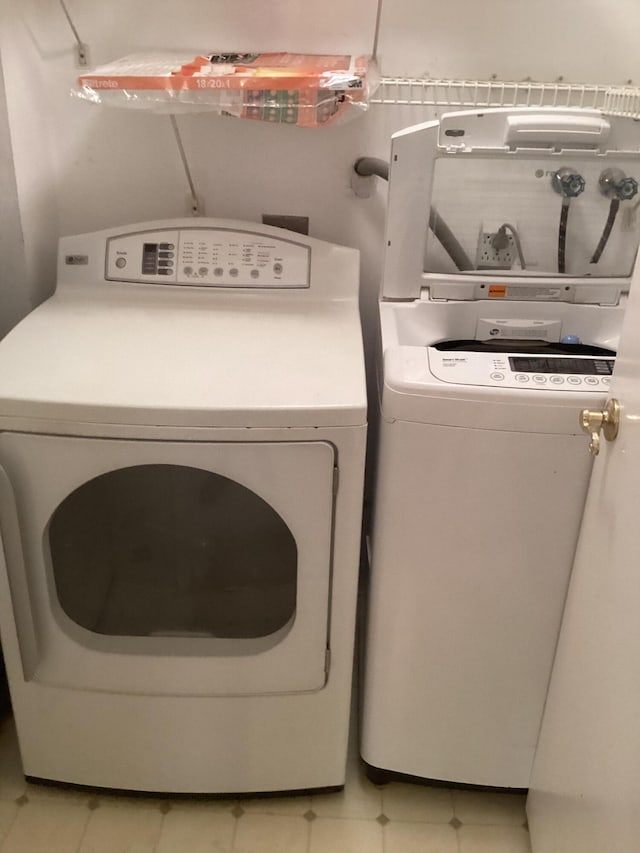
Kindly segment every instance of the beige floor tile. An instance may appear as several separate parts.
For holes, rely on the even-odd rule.
[[[95,798],[95,793],[81,788],[66,787],[62,785],[56,785],[32,783],[28,783],[24,792],[30,801],[47,800],[53,800],[57,801],[61,800],[78,802],[81,804],[87,805],[90,800]]]
[[[531,853],[529,834],[524,828],[512,826],[485,826],[469,825],[461,827],[458,831],[460,846],[460,853]]]
[[[42,800],[27,803],[20,808],[2,846],[2,853],[67,853],[77,850],[84,833],[91,813],[85,805],[73,801],[63,800],[56,802],[52,800]]]
[[[434,823],[448,823],[454,815],[452,794],[450,790],[419,785],[395,783],[382,787],[382,806],[383,812],[390,820],[411,821],[422,821]]]
[[[383,844],[382,827],[374,820],[370,820],[319,818],[311,822],[311,838],[309,853],[383,853]]]
[[[4,802],[0,802],[0,842],[6,837],[18,813],[19,807],[16,803]]]
[[[233,849],[239,853],[306,853],[310,823],[302,817],[293,816],[252,814],[246,814],[238,819]]]
[[[350,764],[347,769],[347,778],[344,790],[340,793],[316,795],[312,797],[311,808],[320,817],[366,819],[374,819],[382,813],[382,797],[380,789],[370,783],[367,779],[361,766],[357,764]]]
[[[139,808],[145,808],[151,810],[161,810],[162,807],[171,806],[174,802],[168,794],[166,797],[157,795],[148,796],[144,793],[126,794],[128,793],[116,793],[109,790],[103,790],[97,789],[90,793],[90,799],[99,801],[100,805],[116,808],[124,807],[128,809],[132,807]],[[186,802],[192,802],[190,799]]]
[[[234,808],[241,804],[241,801],[229,798],[215,798],[200,797],[196,798],[181,798],[164,801],[171,806],[171,811],[177,811],[198,812],[205,811],[223,814],[227,813],[232,814]],[[159,799],[157,804],[162,810],[163,806],[163,802]]]
[[[156,853],[214,853],[231,850],[235,823],[235,819],[231,813],[209,808],[205,802],[188,809],[174,808],[164,816],[160,838]]]
[[[14,800],[24,794],[26,789],[26,782],[24,778],[15,725],[12,717],[3,721],[0,727],[0,799],[7,800]]]
[[[464,824],[501,825],[523,826],[526,818],[525,811],[525,795],[491,793],[470,791],[453,791],[455,816]]]
[[[392,821],[384,827],[384,847],[385,853],[458,853],[458,843],[456,830],[448,825],[438,825],[412,822],[402,823]]]
[[[249,813],[274,814],[301,816],[311,808],[311,797],[305,796],[293,796],[289,797],[276,797],[278,798],[267,797],[251,799],[242,799],[238,801],[240,807]]]
[[[163,816],[159,808],[151,809],[143,805],[118,806],[101,804],[92,813],[80,848],[79,853],[153,853],[160,835]]]

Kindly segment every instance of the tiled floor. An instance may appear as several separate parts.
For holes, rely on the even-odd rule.
[[[352,749],[345,791],[340,794],[295,798],[224,801],[152,800],[80,793],[27,784],[22,776],[13,722],[7,719],[0,729],[0,853],[195,853],[404,853],[530,853],[523,797],[499,795],[394,784],[379,788],[368,783],[358,764],[356,750]]]

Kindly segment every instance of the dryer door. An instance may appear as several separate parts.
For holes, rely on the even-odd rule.
[[[166,695],[238,695],[317,690],[324,687],[328,629],[334,495],[334,449],[329,443],[212,443],[109,440],[6,433],[0,435],[0,461],[10,481],[15,507],[5,494],[2,520],[13,605],[26,680],[83,689]],[[16,554],[15,541],[22,543],[22,554]]]

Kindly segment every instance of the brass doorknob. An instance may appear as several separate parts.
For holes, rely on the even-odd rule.
[[[600,434],[601,430],[607,441],[614,441],[618,434],[620,419],[620,406],[619,401],[613,398],[608,401],[606,408],[599,410],[583,409],[580,414],[580,426],[590,436],[589,451],[593,457],[598,456],[600,449]]]

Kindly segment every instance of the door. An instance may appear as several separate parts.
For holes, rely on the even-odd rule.
[[[533,853],[628,853],[638,849],[640,834],[640,501],[640,265],[637,265],[611,390],[622,406],[620,431],[615,443],[602,442],[601,452],[595,462],[537,751],[528,806]]]
[[[25,680],[80,689],[167,695],[240,695],[316,690],[325,686],[333,514],[334,450],[328,443],[214,443],[111,440],[5,433],[0,435],[0,460],[3,470],[2,523],[6,560]]]

